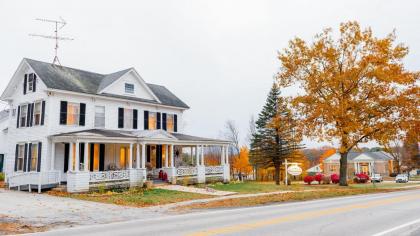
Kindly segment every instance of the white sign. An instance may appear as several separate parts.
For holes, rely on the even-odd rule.
[[[302,169],[298,166],[297,165],[293,165],[287,168],[287,172],[291,175],[296,176],[301,174],[302,173]]]

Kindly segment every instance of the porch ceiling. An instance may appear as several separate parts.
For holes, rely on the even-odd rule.
[[[98,140],[108,142],[135,142],[158,143],[156,144],[165,143],[173,143],[183,145],[199,145],[197,144],[206,145],[229,145],[231,142],[224,140],[206,138],[177,133],[172,133],[162,130],[149,130],[131,131],[117,130],[95,129],[86,129],[88,130],[83,130],[65,133],[61,133],[50,136],[53,141],[60,142],[65,142],[65,140]]]

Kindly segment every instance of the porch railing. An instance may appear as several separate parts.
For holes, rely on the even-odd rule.
[[[176,172],[177,176],[181,177],[184,176],[193,176],[197,175],[197,168],[195,167],[178,167],[177,169],[176,167]]]
[[[59,171],[49,171],[47,172],[29,172],[15,173],[7,176],[7,180],[9,188],[18,187],[28,185],[38,185],[38,191],[40,191],[43,184],[44,185],[55,184],[59,184],[61,179]]]
[[[223,166],[206,166],[205,169],[205,174],[208,175],[212,175],[223,174],[224,168],[223,170]]]
[[[127,170],[120,170],[116,171],[100,171],[90,172],[90,182],[102,182],[113,181],[128,180],[129,178],[129,171]]]

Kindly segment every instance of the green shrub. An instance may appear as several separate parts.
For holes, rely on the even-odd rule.
[[[4,181],[5,178],[5,174],[4,173],[0,173],[0,181]]]

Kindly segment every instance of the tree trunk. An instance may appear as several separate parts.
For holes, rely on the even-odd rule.
[[[342,186],[348,186],[347,179],[347,157],[348,153],[347,151],[343,153],[340,152],[340,157],[341,155],[340,162],[340,174],[339,185]]]
[[[280,164],[276,164],[275,167],[275,179],[276,185],[280,185]]]

